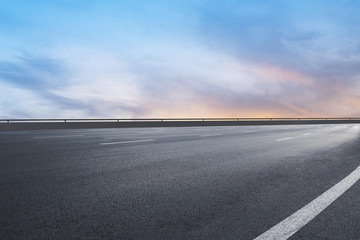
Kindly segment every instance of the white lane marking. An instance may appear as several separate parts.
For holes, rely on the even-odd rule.
[[[279,223],[267,231],[253,240],[267,240],[269,239],[284,240],[289,238],[299,230],[313,219],[331,204],[360,179],[360,166],[355,169],[355,170],[342,180],[331,188],[309,203],[302,208]]]
[[[288,137],[284,138],[278,139],[275,141],[281,141],[293,139],[293,137]]]
[[[304,136],[313,134],[311,133],[307,133],[303,134]]]
[[[18,131],[14,132],[10,131],[6,131],[4,132],[0,132],[0,134],[19,134],[28,133],[31,131]]]
[[[167,137],[194,137],[197,135],[191,134],[170,134],[166,135],[163,136]]]
[[[63,138],[72,137],[76,137],[85,136],[83,135],[61,135],[57,136],[47,136],[33,137],[36,139],[51,138]]]
[[[219,136],[223,134],[208,134],[206,135],[200,135],[197,137],[206,137]]]
[[[135,143],[142,142],[146,142],[155,141],[155,139],[146,139],[144,140],[140,140],[126,141],[116,142],[100,143],[100,145],[107,145],[120,144]]]

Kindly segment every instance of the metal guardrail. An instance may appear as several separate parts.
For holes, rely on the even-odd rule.
[[[360,120],[360,118],[339,117],[337,118],[331,117],[327,118],[157,118],[121,119],[122,118],[116,119],[117,118],[109,119],[0,119],[0,123],[10,123],[31,122],[35,123],[37,122],[41,123],[46,122],[66,122],[64,123],[71,122],[171,122],[198,121],[257,121],[292,121],[323,120],[340,120],[347,121],[356,120]]]

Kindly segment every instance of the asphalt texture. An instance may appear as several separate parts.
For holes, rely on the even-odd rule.
[[[295,212],[343,179],[360,165],[360,125],[356,124],[328,125],[238,126],[107,129],[47,130],[0,132],[0,239],[253,239]],[[354,185],[314,219],[289,239],[360,239],[360,182]]]

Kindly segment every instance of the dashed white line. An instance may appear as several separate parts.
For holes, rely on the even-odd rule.
[[[155,139],[147,139],[143,140],[136,140],[128,141],[114,142],[100,143],[100,145],[106,145],[121,144],[133,143],[146,142],[155,141]]]
[[[285,240],[289,238],[318,215],[360,179],[360,166],[338,183],[311,202],[270,229],[253,240],[269,240],[267,239]]]
[[[4,131],[6,132],[0,132],[0,134],[19,134],[28,133],[31,131],[18,131],[14,132],[10,131],[11,132]]]
[[[288,137],[284,138],[278,139],[275,141],[283,141],[293,139],[293,137]]]
[[[223,134],[208,134],[206,135],[200,135],[197,137],[206,137],[219,136]]]
[[[60,135],[58,136],[43,136],[35,137],[33,138],[38,139],[53,138],[60,138],[75,137],[80,137],[85,135]]]
[[[313,134],[311,133],[307,133],[303,134],[304,136]]]

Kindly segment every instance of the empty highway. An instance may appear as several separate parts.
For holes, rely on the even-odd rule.
[[[360,164],[360,125],[355,124],[329,125],[295,125],[150,128],[48,130],[0,132],[0,239],[256,239],[360,239],[360,185],[358,168]]]

